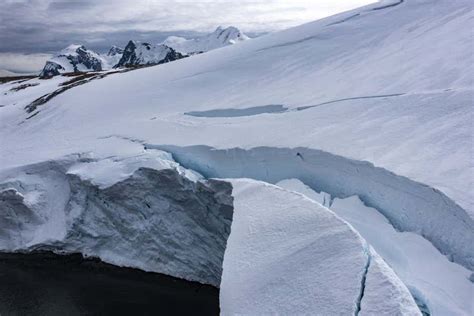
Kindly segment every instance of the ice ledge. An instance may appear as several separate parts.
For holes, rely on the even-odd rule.
[[[133,267],[146,271],[157,272],[184,279],[219,286],[222,269],[222,262],[233,213],[231,185],[223,181],[190,179],[187,175],[194,174],[165,159],[170,157],[165,155],[162,160],[153,153],[129,157],[98,159],[70,157],[57,161],[51,161],[23,167],[0,174],[0,210],[7,210],[0,222],[0,251],[9,252],[43,250],[58,253],[79,253],[89,257],[97,257],[105,262],[120,266]],[[159,167],[158,171],[149,167]]]
[[[474,222],[466,211],[440,191],[426,185],[396,174],[367,162],[353,160],[319,150],[300,147],[295,148],[258,147],[250,149],[233,148],[220,150],[207,146],[197,146],[181,147],[169,145],[146,145],[150,147],[160,149],[172,153],[175,160],[185,167],[195,170],[206,177],[225,178],[250,178],[272,183],[287,179],[299,179],[317,192],[325,191],[333,197],[345,198],[357,194],[366,205],[378,209],[391,223],[398,230],[417,233],[428,240],[452,261],[459,263],[471,270],[474,270]]]
[[[140,168],[147,168],[157,170],[172,169],[176,170],[179,174],[195,182],[204,178],[194,171],[184,168],[174,161],[170,153],[158,150],[144,150],[142,153],[133,155],[116,157],[111,157],[94,161],[86,161],[78,162],[72,165],[67,172],[67,174],[73,174],[78,176],[83,180],[88,181],[102,189],[109,187],[132,176],[132,174]]]

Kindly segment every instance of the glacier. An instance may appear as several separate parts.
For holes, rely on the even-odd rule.
[[[71,86],[72,77],[60,76],[47,80],[14,81],[0,85],[0,154],[1,237],[2,251],[32,251],[39,249],[84,253],[118,265],[131,266],[220,286],[222,296],[246,287],[224,269],[239,269],[225,259],[246,254],[236,240],[253,240],[245,245],[252,249],[270,226],[252,235],[240,234],[238,223],[252,220],[251,214],[266,219],[268,215],[238,201],[270,204],[280,194],[297,199],[296,205],[309,205],[317,214],[295,209],[312,218],[318,214],[333,217],[333,225],[340,225],[351,238],[333,239],[334,243],[358,245],[351,253],[359,264],[349,266],[359,272],[338,277],[354,284],[343,300],[348,312],[390,314],[414,306],[409,290],[423,310],[425,304],[432,315],[466,314],[470,307],[474,264],[473,150],[472,114],[474,57],[471,53],[473,9],[468,0],[386,0],[307,24],[154,67],[124,72],[114,72]],[[212,205],[212,213],[220,219],[210,223],[191,220],[191,214],[183,211],[182,224],[163,213],[170,226],[161,227],[153,212],[163,211],[177,189],[200,206],[198,212],[205,213],[205,205]],[[294,278],[281,276],[281,289],[269,280],[290,262],[262,246],[269,253],[261,267],[275,267],[257,284],[283,302],[285,297],[277,292],[290,287]],[[155,233],[163,237],[181,227],[194,238],[202,237],[209,242],[190,253],[177,242],[166,248]],[[294,183],[284,190],[271,186],[293,178],[307,185],[303,193],[325,207],[292,192],[301,188]],[[246,312],[233,302],[252,300],[244,293],[238,298],[227,296],[221,310]],[[269,296],[246,306],[262,312],[267,308],[287,308],[291,305],[272,305]],[[239,194],[238,186],[252,186],[263,195]],[[396,293],[393,300],[382,300],[375,294],[385,291]],[[292,284],[302,291],[317,291],[310,283]],[[131,232],[120,226],[122,219],[135,224]],[[167,254],[167,265],[157,259],[156,251]],[[150,251],[135,245],[141,235]],[[184,201],[173,201],[169,207],[184,208]],[[357,304],[362,282],[368,289]],[[282,222],[283,232],[299,229]],[[302,257],[318,250],[310,247],[301,253]],[[39,99],[47,101],[35,107],[29,106]],[[156,202],[154,197],[167,193],[166,198]],[[365,226],[364,220],[373,224],[373,230]],[[383,232],[379,242],[372,235]],[[390,252],[395,243],[400,251]],[[168,189],[162,181],[173,183]],[[154,227],[146,226],[150,217]],[[314,256],[315,263],[325,258]],[[348,260],[341,255],[336,262]],[[295,219],[289,213],[288,224]],[[204,255],[211,248],[213,256]],[[172,240],[183,241],[171,234]]]
[[[362,315],[373,312],[390,314],[419,315],[418,309],[407,288],[352,227],[328,209],[302,195],[262,182],[245,179],[206,179],[196,172],[182,167],[172,159],[171,154],[151,148],[125,155],[100,157],[87,153],[11,169],[0,172],[0,209],[4,212],[0,227],[0,251],[22,253],[50,251],[59,254],[72,254],[79,253],[85,257],[95,257],[118,266],[133,267],[221,287],[221,311],[223,315],[239,313],[287,312],[324,314],[345,311]],[[383,304],[375,302],[389,294],[392,298]]]

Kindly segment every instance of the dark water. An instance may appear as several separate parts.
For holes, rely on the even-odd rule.
[[[0,254],[0,316],[19,315],[204,315],[215,315],[219,314],[218,289],[157,274],[147,273],[132,269],[119,268],[96,261],[84,260],[79,254],[65,257],[48,254],[23,255],[17,254]]]

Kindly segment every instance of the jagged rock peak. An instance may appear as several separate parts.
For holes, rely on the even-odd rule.
[[[84,46],[79,44],[72,44],[61,51],[58,55],[47,61],[46,65],[40,75],[43,78],[55,76],[62,73],[75,72],[99,71],[103,70],[103,61],[100,55],[93,51],[89,50]]]
[[[119,47],[114,45],[115,46],[112,46],[107,54],[107,56],[111,56],[122,55],[124,51],[125,50]]]
[[[123,53],[122,57],[115,67],[115,68],[124,67],[129,67],[145,65],[151,65],[160,64],[176,60],[182,58],[186,56],[176,51],[172,48],[164,44],[155,45],[145,42],[135,41],[131,40],[126,46]]]

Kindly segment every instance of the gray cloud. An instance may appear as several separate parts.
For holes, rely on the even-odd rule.
[[[72,43],[81,43],[94,50],[103,51],[112,45],[125,45],[128,40],[135,39],[158,42],[172,34],[186,37],[190,37],[214,30],[219,25],[234,25],[253,35],[277,30],[300,24],[371,2],[375,0],[231,0],[201,0],[195,1],[181,0],[13,0],[0,0],[0,52],[33,53],[53,53]]]
[[[16,73],[23,73],[27,74],[34,73],[38,73],[43,68],[45,63],[52,56],[49,54],[32,54],[10,53],[0,53],[0,70],[4,69]]]
[[[50,3],[49,2],[48,11],[53,11],[51,12],[57,11],[82,10],[94,7],[94,2],[86,1],[54,1]]]

